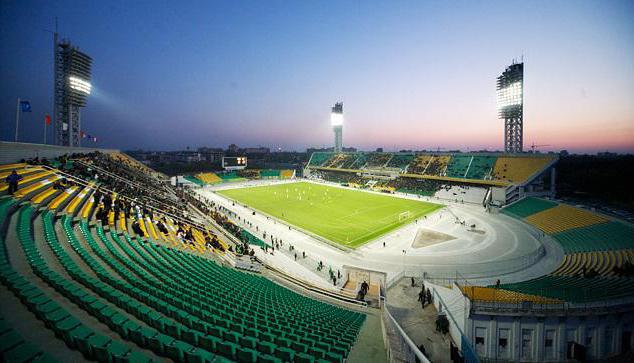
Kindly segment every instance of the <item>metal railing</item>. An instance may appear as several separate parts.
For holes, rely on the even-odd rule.
[[[390,313],[384,297],[381,297],[383,309],[382,319],[386,330],[388,331],[388,344],[386,344],[388,349],[388,361],[392,361],[395,356],[407,362],[413,362],[417,360],[422,363],[430,363],[430,361],[419,349],[398,323],[391,313]],[[390,335],[393,339],[389,339]]]

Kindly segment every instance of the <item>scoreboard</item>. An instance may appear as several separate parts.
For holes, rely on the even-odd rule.
[[[246,168],[247,164],[247,157],[245,156],[237,156],[233,157],[223,157],[222,162],[222,167],[227,170],[237,170]]]

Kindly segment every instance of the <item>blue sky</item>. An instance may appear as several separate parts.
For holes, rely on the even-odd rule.
[[[93,92],[81,114],[85,131],[100,138],[99,146],[123,148],[176,149],[192,146],[261,145],[295,150],[332,144],[332,132],[328,124],[329,108],[341,99],[345,109],[344,144],[364,149],[443,148],[502,149],[502,121],[497,119],[495,104],[495,79],[513,59],[525,59],[525,144],[548,144],[542,150],[603,151],[634,152],[634,1],[397,1],[393,2],[263,1],[4,1],[0,3],[0,103],[2,111],[1,139],[13,140],[16,96],[31,100],[34,112],[23,116],[21,141],[42,142],[44,115],[52,110],[52,42],[50,33],[57,15],[60,33],[93,58]]]

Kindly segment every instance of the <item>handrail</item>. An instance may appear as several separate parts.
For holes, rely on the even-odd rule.
[[[129,180],[111,172],[105,170],[93,164],[89,164],[82,161],[78,159],[72,159],[73,161],[83,165],[87,167],[94,168],[103,173],[109,176],[119,180],[123,182],[142,189],[147,189],[147,186],[133,182]],[[154,202],[165,206],[169,206],[168,204],[150,197],[144,197]]]
[[[281,277],[299,287],[312,292],[316,294],[348,304],[352,304],[354,306],[367,308],[368,306],[367,302],[357,300],[336,292],[323,289],[309,282],[291,275],[279,269],[272,265],[258,259],[257,259],[266,268],[274,272]]]
[[[384,310],[384,314],[400,336],[401,340],[404,341],[407,347],[416,357],[420,362],[425,363],[430,363],[429,359],[425,356],[407,334],[398,323],[389,311],[388,305],[383,301]],[[380,300],[386,300],[383,296]]]
[[[40,166],[57,174],[61,174],[68,179],[70,179],[79,184],[85,187],[90,187],[96,189],[100,189],[112,194],[116,194],[118,197],[138,204],[142,204],[136,199],[114,191],[103,186],[98,186],[90,183],[80,178],[64,172],[58,169],[48,166],[44,165],[40,165]],[[196,227],[200,229],[206,229],[205,227],[194,221],[190,219],[172,214],[159,208],[143,203],[143,205],[149,209],[153,210],[169,217]]]

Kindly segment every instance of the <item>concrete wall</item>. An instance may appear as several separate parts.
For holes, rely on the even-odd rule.
[[[117,152],[119,150],[113,149],[79,147],[66,147],[54,145],[50,145],[29,143],[20,143],[0,141],[0,164],[16,163],[23,159],[29,159],[37,157],[51,159],[65,154],[78,153],[87,153],[95,151],[99,151],[105,153]]]

